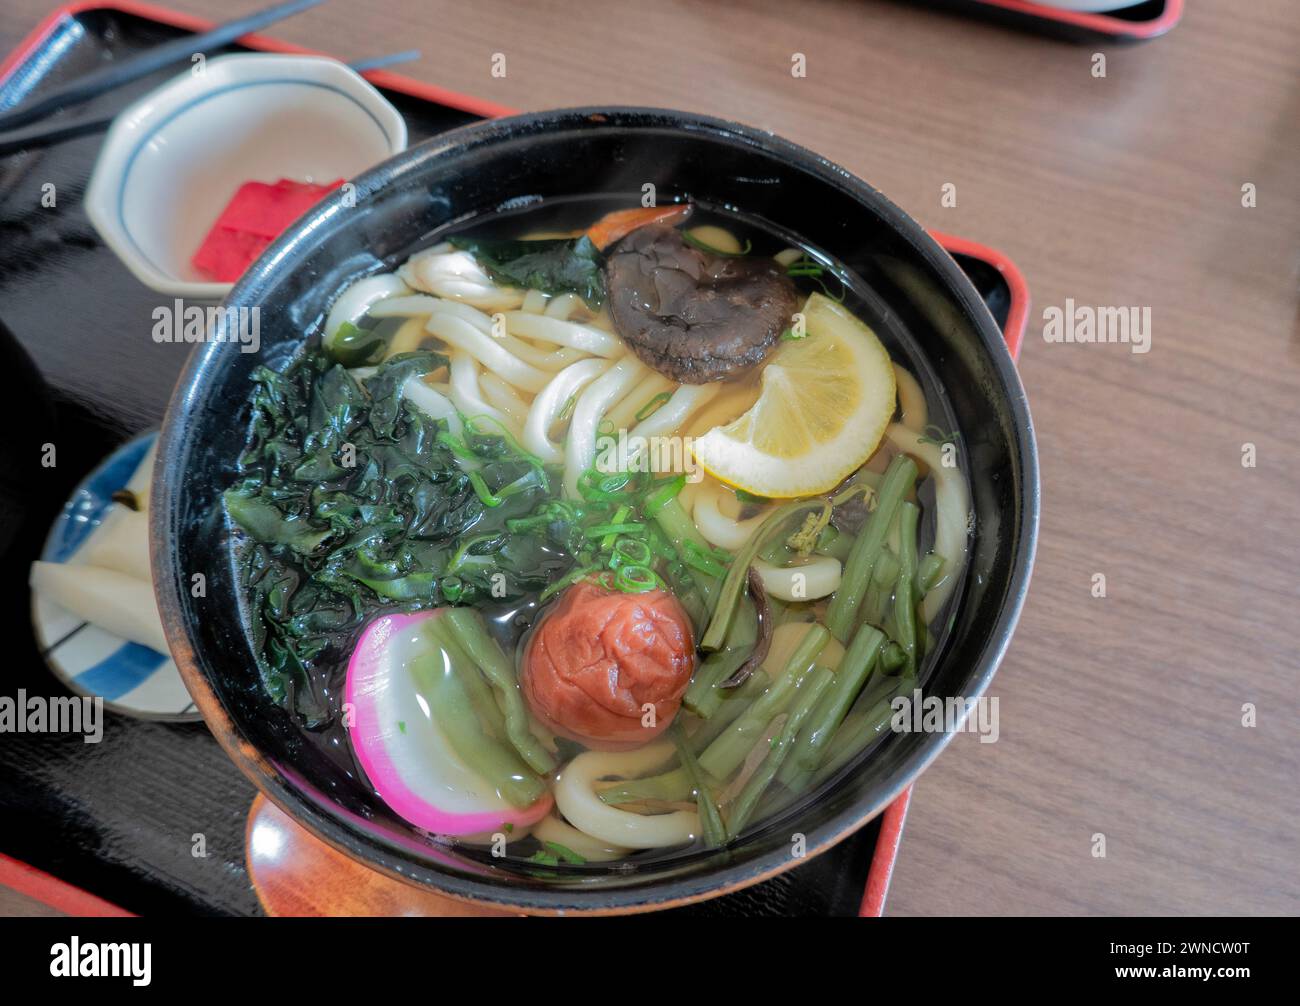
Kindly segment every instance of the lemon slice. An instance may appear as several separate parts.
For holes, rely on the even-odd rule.
[[[753,406],[733,422],[713,428],[691,444],[696,461],[710,474],[732,486],[768,498],[792,498],[827,492],[864,463],[877,447],[896,409],[896,388],[892,360],[872,330],[841,305],[821,294],[813,293],[803,307],[806,336],[781,342],[761,373],[761,393]]]

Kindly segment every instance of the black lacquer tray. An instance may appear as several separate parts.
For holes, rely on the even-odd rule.
[[[80,206],[102,137],[89,136],[0,158],[0,324],[0,360],[9,379],[10,433],[0,440],[0,597],[8,645],[0,696],[67,694],[47,668],[32,633],[27,572],[51,523],[75,485],[117,444],[158,425],[189,347],[152,341],[151,314],[161,297],[139,283],[100,240]],[[84,744],[80,735],[0,733],[0,868],[18,860],[133,913],[258,914],[261,910],[245,868],[243,827],[255,790],[227,758],[203,725],[150,722],[107,713],[102,744]],[[705,916],[822,916],[879,914],[902,823],[905,801],[823,856],[758,886],[672,912]],[[58,8],[0,67],[0,109],[116,58],[206,25],[201,21],[155,7],[119,3]],[[407,120],[412,143],[504,108],[388,74],[369,75]],[[936,235],[965,269],[1005,330],[1014,354],[1024,322],[1028,299],[1017,269],[995,252],[972,243]],[[74,113],[115,112],[172,75],[166,71],[91,102]],[[288,49],[270,39],[249,39],[229,50]],[[41,466],[42,451],[56,445],[56,466]],[[42,205],[51,184],[56,205]]]

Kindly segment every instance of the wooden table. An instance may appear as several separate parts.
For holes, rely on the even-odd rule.
[[[891,913],[1293,913],[1300,910],[1296,828],[1300,818],[1300,739],[1296,695],[1300,538],[1294,522],[1300,485],[1292,427],[1300,428],[1297,308],[1300,21],[1290,0],[1201,0],[1169,36],[1140,46],[1071,45],[886,0],[649,4],[632,0],[471,4],[337,0],[274,28],[280,38],[352,59],[421,46],[426,58],[405,73],[524,109],[605,102],[672,106],[755,123],[818,150],[872,182],[926,225],[1000,247],[1025,270],[1035,302],[1021,363],[1042,450],[1044,511],[1038,565],[1019,631],[991,692],[1000,698],[1001,740],[991,745],[961,735],[918,784],[888,907]],[[1136,355],[1123,345],[1048,344],[1042,337],[1044,307],[1076,305],[1151,307],[1152,351]],[[48,10],[48,0],[0,0],[0,45],[8,50]],[[178,9],[224,19],[264,5],[263,0],[169,0]],[[792,54],[806,55],[807,77],[791,76]],[[1107,55],[1106,77],[1092,76],[1094,51]],[[956,207],[940,205],[945,183],[956,185]],[[1257,726],[1242,726],[1243,703],[1254,704]],[[492,75],[494,53],[505,53],[506,76]],[[1096,573],[1106,576],[1106,597],[1092,596]],[[1094,857],[1094,835],[1105,834],[1106,858]],[[1254,184],[1257,206],[1242,206],[1245,184]],[[1242,466],[1246,443],[1256,447],[1256,467]]]

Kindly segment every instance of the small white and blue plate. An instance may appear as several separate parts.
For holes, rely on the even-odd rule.
[[[103,697],[105,707],[121,714],[155,720],[191,722],[202,719],[185,687],[173,659],[148,647],[121,639],[33,592],[33,619],[38,643],[52,672],[74,692],[91,697]],[[50,529],[41,557],[46,562],[66,563],[78,552],[113,505],[112,494],[127,484],[156,441],[156,431],[131,440],[106,458],[75,491]]]

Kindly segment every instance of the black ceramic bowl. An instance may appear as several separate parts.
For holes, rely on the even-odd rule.
[[[400,154],[356,180],[355,207],[339,192],[298,221],[236,284],[225,304],[260,308],[261,352],[242,353],[237,345],[212,343],[197,347],[175,391],[164,426],[154,485],[153,561],[161,611],[176,660],[208,724],[243,771],[277,804],[326,842],[376,869],[450,895],[535,911],[635,911],[706,897],[758,881],[792,865],[791,835],[804,834],[809,856],[824,850],[873,818],[930,763],[948,740],[944,734],[893,734],[870,757],[725,851],[701,852],[632,869],[577,867],[546,879],[523,866],[431,844],[385,809],[366,787],[304,740],[299,727],[263,693],[237,599],[219,493],[231,482],[249,418],[250,371],[260,363],[281,367],[320,326],[334,295],[357,277],[396,266],[440,229],[462,226],[528,201],[614,193],[634,205],[649,182],[662,202],[685,195],[791,232],[850,268],[883,301],[945,388],[962,434],[977,529],[955,625],[926,687],[930,695],[976,697],[986,688],[1010,639],[1029,580],[1038,520],[1038,478],[1033,435],[1025,398],[1000,332],[974,288],[949,256],[909,217],[864,182],[811,152],[761,131],[713,119],[655,109],[567,109],[496,120],[461,128]],[[193,597],[191,577],[206,575],[206,597]]]

